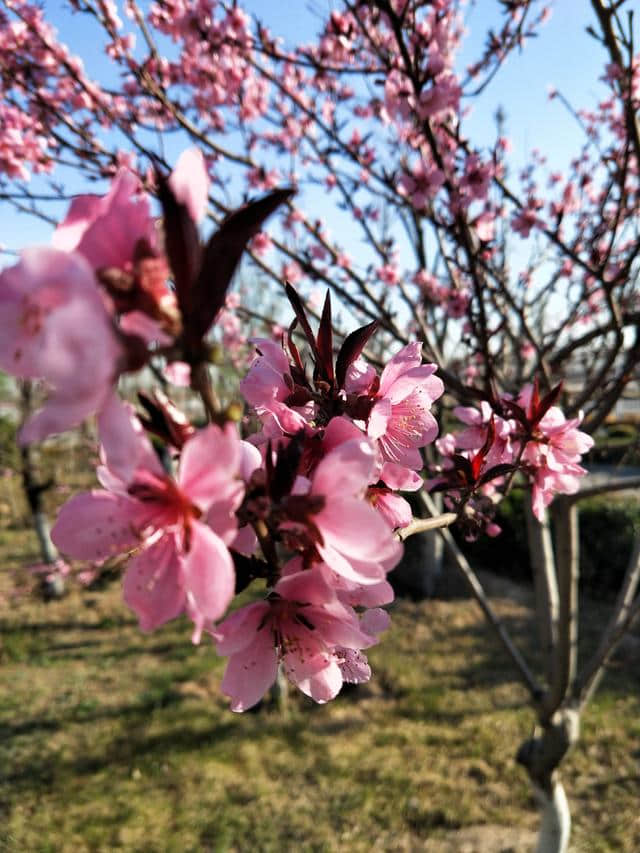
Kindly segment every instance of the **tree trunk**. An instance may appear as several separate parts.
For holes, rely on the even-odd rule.
[[[543,723],[541,732],[525,742],[520,748],[517,755],[517,761],[525,767],[531,780],[541,811],[541,822],[536,853],[567,853],[571,828],[571,819],[569,806],[565,791],[559,777],[559,768],[569,748],[578,740],[580,723],[579,712],[572,708],[565,708],[556,712],[551,719]]]
[[[553,784],[550,794],[534,785],[534,789],[542,812],[542,817],[536,849],[535,853],[567,853],[571,828],[571,816],[568,801],[562,783],[557,780]]]
[[[20,448],[22,483],[31,514],[32,524],[38,540],[41,560],[43,564],[54,566],[58,558],[57,550],[50,537],[50,528],[43,504],[43,493],[53,485],[53,481],[41,482],[36,473],[36,465],[34,460],[32,447],[28,445]],[[64,579],[59,572],[54,572],[42,578],[42,592],[45,598],[59,598],[64,594]],[[21,385],[21,397],[23,421],[27,418],[31,410],[31,383],[27,380]]]

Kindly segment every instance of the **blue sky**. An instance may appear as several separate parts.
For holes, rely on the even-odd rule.
[[[571,0],[562,0],[553,6],[553,13],[538,39],[531,40],[523,52],[512,55],[503,69],[483,95],[474,103],[473,110],[466,122],[466,132],[477,145],[489,144],[495,136],[494,116],[497,106],[503,106],[507,115],[506,130],[514,145],[513,164],[517,169],[526,162],[529,151],[537,145],[545,151],[553,168],[562,169],[579,148],[582,137],[575,121],[558,100],[550,101],[548,95],[549,86],[557,87],[576,106],[592,106],[603,91],[597,80],[605,60],[603,52],[585,30],[587,24],[592,22],[589,5]],[[312,40],[319,18],[311,11],[338,5],[322,0],[312,4],[299,0],[245,0],[243,6],[267,24],[274,35],[281,35],[288,41]],[[109,61],[95,49],[95,30],[85,16],[69,16],[66,4],[56,0],[45,5],[50,18],[72,49],[83,57],[88,71],[103,81],[114,83]],[[467,8],[465,16],[469,31],[460,56],[460,68],[464,67],[479,54],[487,27],[496,22],[498,4],[492,0],[479,0]],[[5,206],[0,242],[11,248],[48,241],[51,228],[26,216],[17,216]],[[79,182],[71,191],[86,192],[86,186]],[[331,209],[317,212],[328,216]]]

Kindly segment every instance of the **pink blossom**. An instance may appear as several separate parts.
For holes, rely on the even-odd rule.
[[[519,444],[513,439],[517,424],[511,420],[506,420],[495,414],[487,401],[481,401],[479,410],[472,407],[454,407],[453,414],[469,427],[455,437],[456,449],[478,451],[486,442],[491,419],[493,418],[493,441],[485,457],[485,467],[490,468],[496,465],[512,463],[515,458]]]
[[[109,394],[123,353],[112,321],[108,314],[90,266],[82,256],[47,248],[37,248],[24,251],[18,264],[0,273],[0,367],[21,378],[43,378],[52,389],[43,409],[30,418],[21,431],[21,442],[36,441],[76,425],[101,408]]]
[[[581,421],[581,416],[567,421],[559,407],[552,406],[535,427],[533,438],[527,444],[523,453],[523,461],[534,468],[532,503],[534,512],[538,518],[542,519],[545,507],[549,505],[556,493],[573,494],[579,489],[580,478],[588,472],[579,463],[582,455],[590,450],[594,443],[591,436],[577,429]],[[517,402],[526,409],[530,406],[533,393],[532,386],[527,386],[521,393]]]
[[[108,193],[104,196],[92,195],[82,195],[74,198],[66,217],[54,232],[52,243],[55,248],[67,252],[76,251],[83,255],[94,269],[113,267],[124,269],[132,263],[136,246],[142,239],[150,245],[154,244],[154,227],[150,212],[148,199],[140,193],[140,181],[128,169],[119,169]]]
[[[344,679],[345,660],[351,663],[349,652],[357,652],[378,642],[375,633],[368,634],[361,626],[355,612],[339,600],[320,572],[314,569],[289,574],[278,581],[271,596],[265,601],[252,604],[234,613],[218,626],[214,635],[218,654],[230,656],[222,684],[222,691],[232,698],[232,711],[244,711],[257,703],[275,680],[279,661],[283,664],[286,675],[302,691],[320,704],[333,699],[341,689]]]
[[[377,277],[384,283],[390,286],[399,284],[400,278],[398,269],[396,265],[392,263],[387,263],[376,270]]]
[[[465,170],[460,182],[460,187],[466,197],[467,203],[476,200],[482,201],[487,197],[494,170],[491,163],[483,163],[478,155],[474,153],[467,156],[465,163]]]
[[[415,470],[422,468],[422,459],[419,449],[434,440],[439,428],[430,410],[431,404],[442,395],[444,388],[442,381],[433,375],[438,367],[434,364],[422,364],[420,341],[406,345],[396,354],[382,372],[379,390],[376,395],[376,401],[370,414],[367,429],[368,435],[377,441],[383,460]]]
[[[305,427],[307,421],[302,411],[292,408],[285,402],[293,391],[293,382],[287,357],[279,344],[269,339],[253,339],[258,355],[240,385],[241,392],[247,401],[264,421],[264,416],[271,415],[282,432],[292,434]]]
[[[231,430],[224,431],[212,424],[185,442],[176,481],[166,474],[146,438],[133,421],[114,408],[102,424],[106,466],[98,472],[105,489],[77,495],[63,506],[52,532],[52,539],[62,551],[79,559],[100,561],[119,553],[135,550],[124,578],[124,599],[137,614],[143,630],[150,631],[184,611],[188,613],[196,625],[194,638],[198,638],[203,625],[220,617],[233,597],[235,582],[233,564],[227,547],[236,535],[235,510],[241,501],[243,486],[237,478],[241,454],[239,441]],[[134,466],[127,465],[127,455],[134,460]]]
[[[250,245],[251,250],[257,254],[262,255],[272,248],[273,244],[269,235],[263,231],[259,231],[252,239],[249,245]]]
[[[444,182],[444,175],[442,171],[432,164],[428,164],[419,159],[413,166],[410,174],[404,173],[398,181],[398,192],[402,195],[408,197],[412,205],[418,210],[424,209],[430,201],[434,199]]]
[[[363,498],[376,470],[376,457],[369,442],[364,438],[345,441],[332,449],[319,463],[312,477],[310,495],[324,498],[320,511],[312,515],[311,519],[320,536],[316,548],[322,560],[335,572],[350,581],[361,584],[374,584],[385,579],[386,572],[395,566],[402,556],[402,546],[376,512]]]
[[[530,197],[527,202],[527,205],[519,209],[517,213],[511,221],[512,229],[519,233],[521,237],[527,238],[534,227],[538,227],[541,223],[538,216],[538,212],[542,206],[542,202],[538,199],[534,197]]]
[[[382,487],[370,487],[367,492],[367,499],[393,529],[397,529],[405,527],[412,522],[413,515],[410,504],[402,497],[394,493],[391,489]],[[420,477],[420,485],[422,485],[422,481]]]
[[[203,155],[199,149],[191,148],[184,151],[179,157],[169,180],[169,184],[174,194],[181,203],[185,204],[193,221],[199,223],[203,220],[206,213],[208,201],[209,179]]]

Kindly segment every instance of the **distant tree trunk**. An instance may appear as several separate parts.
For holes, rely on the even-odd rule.
[[[38,540],[41,560],[43,564],[54,566],[58,558],[58,554],[50,536],[50,528],[43,502],[43,495],[54,484],[52,479],[42,483],[37,474],[37,466],[35,461],[33,448],[28,445],[20,448],[22,483],[31,515],[32,523]],[[64,593],[64,580],[59,574],[55,573],[42,579],[42,590],[46,598],[59,597]],[[23,423],[30,413],[32,406],[32,390],[31,383],[27,380],[21,383],[21,403]]]
[[[407,538],[404,543],[404,554],[401,561],[390,576],[391,582],[396,590],[402,593],[407,593],[419,599],[433,597],[436,592],[443,570],[444,546],[442,538],[434,532],[429,531]],[[436,509],[433,511],[437,514],[442,511],[442,503],[440,495],[433,495],[432,498]]]

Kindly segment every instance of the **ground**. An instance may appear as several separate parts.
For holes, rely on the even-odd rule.
[[[267,703],[255,713],[233,715],[219,689],[223,664],[209,642],[193,648],[188,624],[180,620],[150,635],[142,635],[121,600],[118,582],[101,591],[73,590],[65,599],[46,604],[24,593],[24,564],[35,559],[30,532],[6,526],[0,530],[0,782],[0,852],[5,853],[124,850],[139,853],[202,851],[423,851],[453,853],[531,850],[538,818],[525,775],[513,760],[519,744],[531,734],[534,715],[524,706],[525,693],[473,602],[466,600],[399,601],[392,609],[392,628],[370,655],[375,674],[371,684],[346,690],[335,702],[320,707],[293,693],[283,711]],[[567,759],[564,775],[574,817],[573,851],[636,851],[640,849],[638,738],[640,734],[640,676],[637,649],[632,643],[606,678],[584,721],[581,742]],[[488,577],[496,608],[532,655],[529,590]],[[607,614],[607,605],[588,603],[582,621],[584,643],[590,645]]]

